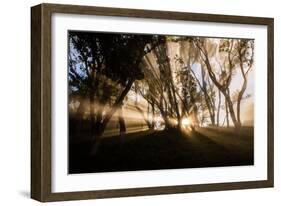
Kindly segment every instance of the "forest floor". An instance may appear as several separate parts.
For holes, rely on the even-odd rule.
[[[125,135],[123,143],[121,143],[119,136],[103,138],[97,154],[93,156],[90,155],[90,143],[85,142],[81,143],[76,143],[69,146],[69,174],[80,173],[107,172],[120,171],[152,170],[161,169],[195,168],[204,167],[234,166],[249,165],[254,165],[254,152],[253,148],[254,142],[254,131],[253,127],[243,127],[238,131],[231,128],[220,128],[210,127],[208,128],[199,128],[194,131],[180,132],[176,130],[150,131],[144,131]]]

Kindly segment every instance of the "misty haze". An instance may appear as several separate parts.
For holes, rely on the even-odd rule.
[[[253,165],[254,161],[253,151],[254,133],[254,39],[236,39],[180,36],[128,34],[69,31],[68,36],[68,97],[69,173],[84,173],[168,169]]]

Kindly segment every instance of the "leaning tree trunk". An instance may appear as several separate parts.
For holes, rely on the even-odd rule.
[[[229,94],[228,88],[226,88],[219,83],[216,79],[215,75],[212,71],[211,65],[210,64],[208,60],[206,63],[206,66],[210,77],[213,82],[222,93],[224,96],[227,102],[230,116],[235,127],[239,129],[241,125],[239,123],[236,118],[234,110],[232,101]]]
[[[103,134],[108,123],[114,114],[117,110],[123,103],[123,101],[126,96],[130,90],[134,81],[134,79],[131,79],[127,84],[125,88],[122,92],[120,96],[116,99],[115,103],[112,105],[111,109],[105,116],[103,120],[99,126],[96,134],[93,139],[94,139],[91,150],[91,154],[94,155],[98,152],[98,148],[100,144],[101,138]]]
[[[235,127],[235,128],[239,129],[241,125],[239,123],[236,118],[235,113],[233,108],[233,104],[229,94],[229,83],[230,83],[232,68],[234,68],[230,65],[230,75],[228,79],[228,84],[227,81],[225,85],[221,85],[218,81],[216,77],[216,74],[214,73],[210,62],[209,59],[207,51],[200,43],[196,42],[194,43],[203,55],[204,61],[206,67],[210,78],[214,84],[223,94],[226,99],[227,103],[228,103],[229,113],[231,117],[233,123]]]

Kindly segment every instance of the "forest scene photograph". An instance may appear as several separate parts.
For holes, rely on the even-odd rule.
[[[170,169],[237,166],[254,165],[254,47],[255,43],[254,39],[247,39],[216,37],[184,36],[153,34],[110,33],[102,32],[75,31],[68,31],[68,162],[68,174]]]

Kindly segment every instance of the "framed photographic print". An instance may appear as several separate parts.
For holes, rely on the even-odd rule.
[[[273,29],[273,19],[267,18],[174,12],[48,4],[41,4],[31,8],[31,93],[32,112],[31,117],[31,197],[41,202],[144,195],[151,195],[241,189],[273,187]]]

